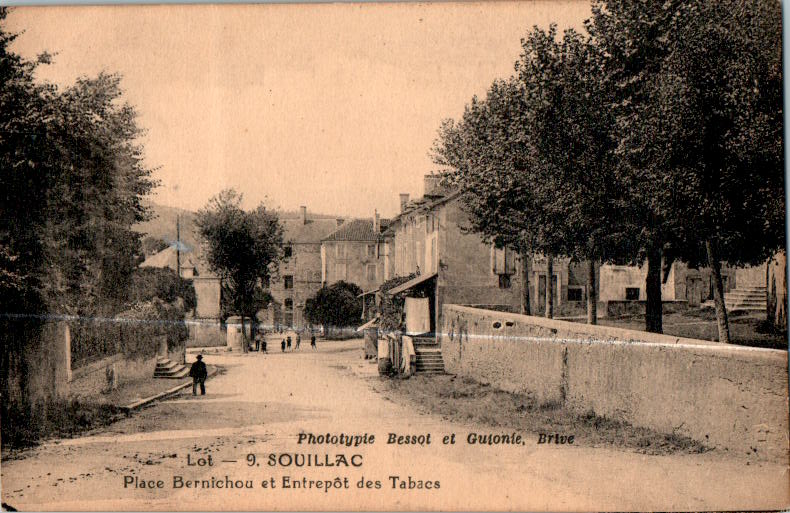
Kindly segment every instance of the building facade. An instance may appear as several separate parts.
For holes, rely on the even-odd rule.
[[[385,262],[385,243],[381,233],[381,220],[376,212],[373,219],[357,219],[348,221],[321,242],[321,283],[327,286],[339,281],[344,281],[355,284],[365,292],[377,289],[381,283],[388,278]]]
[[[459,193],[440,188],[438,175],[425,175],[425,196],[409,202],[408,195],[401,195],[401,212],[391,222],[384,232],[387,274],[393,277],[415,275],[415,279],[395,289],[409,297],[411,290],[428,299],[431,333],[439,326],[442,304],[449,303],[515,311],[519,311],[521,302],[521,281],[517,257],[510,251],[496,249],[482,241],[480,236],[466,231],[467,215],[462,211]]]
[[[304,316],[305,301],[316,293],[322,287],[322,271],[321,250],[322,240],[336,230],[343,223],[343,219],[308,217],[306,207],[302,206],[297,217],[281,217],[281,222],[284,228],[284,242],[285,256],[280,265],[279,276],[272,280],[269,289],[274,299],[269,308],[259,316],[264,323],[271,327],[289,329],[304,329],[310,326]]]

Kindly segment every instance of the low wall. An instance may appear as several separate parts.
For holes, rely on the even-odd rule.
[[[156,365],[157,356],[135,358],[118,354],[91,363],[71,370],[70,397],[97,400],[104,393],[108,392],[112,387],[119,387],[131,382],[152,379]],[[168,357],[172,362],[181,363],[183,358],[183,346],[168,352]],[[108,373],[109,369],[112,369],[112,380]]]
[[[445,368],[449,373],[463,375],[507,391],[530,395],[540,402],[559,402],[581,413],[592,410],[597,414],[666,433],[678,433],[729,452],[788,462],[788,361],[786,351],[734,346],[656,334],[477,309],[455,305],[444,305],[440,338]]]

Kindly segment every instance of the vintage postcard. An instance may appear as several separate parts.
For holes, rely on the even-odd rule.
[[[0,7],[0,342],[2,346],[2,507],[4,511],[513,511],[762,511],[790,509],[785,168],[781,3],[772,0],[573,0],[569,1]]]

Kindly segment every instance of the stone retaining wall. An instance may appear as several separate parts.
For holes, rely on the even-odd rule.
[[[589,325],[445,304],[443,308],[441,336],[442,355],[447,372],[469,377],[507,391],[528,394],[540,402],[559,402],[581,413],[592,410],[597,414],[666,433],[681,434],[726,451],[788,462],[788,363],[786,351],[735,346],[616,328]]]

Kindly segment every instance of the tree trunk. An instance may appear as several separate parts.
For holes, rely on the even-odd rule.
[[[646,332],[663,333],[662,322],[663,310],[661,288],[662,252],[660,247],[648,248],[646,287],[646,303],[645,326]]]
[[[546,303],[545,316],[550,319],[553,318],[554,310],[553,291],[554,293],[553,280],[553,255],[547,255],[547,270],[546,293]]]
[[[522,286],[521,309],[521,313],[525,315],[531,315],[530,290],[530,283],[529,278],[531,275],[531,267],[532,261],[531,254],[527,251],[522,251],[521,256],[521,276]]]
[[[727,312],[724,297],[723,283],[721,275],[721,264],[714,244],[709,239],[706,244],[708,263],[711,270],[714,282],[714,300],[718,326],[719,342],[726,343],[730,343],[730,337]]]
[[[773,255],[766,261],[765,284],[765,290],[766,312],[766,320],[773,325],[775,323],[774,314],[772,311],[771,304],[772,303],[771,292],[769,283],[770,281],[770,267],[773,260]],[[735,284],[737,289],[737,282],[736,284]],[[773,310],[775,311],[775,307]]]
[[[247,354],[248,350],[248,345],[246,336],[245,331],[245,317],[242,313],[242,315],[240,315],[241,321],[241,332],[242,348],[242,352]]]
[[[588,261],[588,268],[587,285],[588,289],[587,298],[587,323],[593,325],[597,324],[597,296],[598,298],[596,280],[596,262],[593,258]]]

